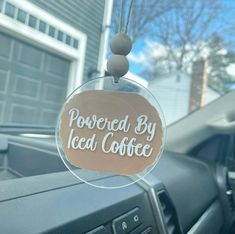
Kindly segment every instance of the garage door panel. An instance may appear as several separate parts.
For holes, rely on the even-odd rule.
[[[61,93],[63,93],[64,88],[49,84],[45,84],[44,87],[44,89],[43,102],[56,103],[56,102],[61,103],[64,101],[64,95],[61,95]]]
[[[1,11],[3,4],[3,0],[0,0],[0,11]]]
[[[43,107],[42,111],[46,110],[44,109],[49,109],[54,111],[54,110],[58,111],[58,114],[60,109],[61,109],[62,105],[62,103],[57,102],[59,103],[48,102],[42,101],[41,104]]]
[[[15,104],[25,106],[27,106],[31,108],[32,107],[34,108],[38,106],[39,101],[38,99],[26,98],[25,95],[19,95],[15,93],[11,93],[13,94],[10,96],[8,96],[7,100],[8,102],[6,103],[10,103],[12,104],[7,106],[10,108],[11,108],[11,106]]]
[[[47,55],[47,58],[46,58],[48,61],[46,68],[48,73],[57,77],[63,80],[64,80],[64,77],[66,77],[68,73],[69,67],[69,63],[66,63],[66,60],[59,58],[55,58],[55,57],[51,55]]]
[[[49,84],[59,87],[63,87],[63,89],[66,89],[67,85],[67,79],[63,78],[65,79],[59,79],[54,76],[50,75],[52,74],[47,74],[47,76],[46,76],[44,84]]]
[[[4,34],[1,34],[0,32],[0,58],[4,59],[5,60],[9,61],[11,57],[11,53],[13,45],[13,43],[12,39]]]
[[[55,119],[57,119],[58,115],[58,110],[52,111],[54,110],[44,110],[42,113],[41,119],[41,123],[44,125],[46,125],[53,126],[54,124]]]
[[[18,104],[12,104],[11,107],[11,114],[9,120],[12,123],[30,124],[35,124],[35,123],[37,120],[37,108],[35,107],[30,106],[26,105]]]
[[[0,70],[2,70],[9,71],[11,68],[11,63],[9,61],[5,60],[0,57]]]
[[[41,81],[44,79],[45,73],[43,71],[34,69],[35,68],[22,64],[14,63],[14,67],[16,74],[27,77],[31,77],[29,78]]]
[[[7,90],[9,79],[9,72],[0,68],[0,92],[4,94],[8,93],[7,92]]]
[[[0,119],[3,119],[3,115],[5,111],[5,102],[1,100],[3,100],[1,97],[1,93],[0,95]],[[1,122],[0,121],[0,123],[1,123]]]
[[[18,42],[16,44],[17,55],[18,54],[17,58],[17,62],[23,65],[24,66],[26,65],[35,69],[41,70],[42,68],[42,64],[43,52],[38,49],[34,48],[36,47],[31,46]]]
[[[35,80],[44,81],[47,83],[56,85],[63,88],[67,85],[68,79],[67,81],[68,72],[67,70],[67,75],[63,77],[62,78],[51,74],[44,71],[36,70],[30,67],[24,66],[19,64],[15,64],[14,67],[16,74],[17,74],[21,76],[30,77],[30,78]],[[1,60],[0,63],[1,65]]]
[[[36,80],[28,77],[20,76],[16,75],[16,80],[14,90],[14,95],[19,95],[23,97],[24,98],[34,99],[38,100],[39,99],[40,85],[41,85],[39,80]]]

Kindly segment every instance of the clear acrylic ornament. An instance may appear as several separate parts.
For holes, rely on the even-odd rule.
[[[134,81],[127,78],[120,78],[116,84],[113,77],[102,77],[100,78],[94,79],[82,85],[75,90],[69,96],[66,100],[60,112],[57,123],[56,130],[56,143],[59,154],[63,162],[70,172],[76,177],[83,182],[89,185],[100,188],[112,189],[125,187],[137,182],[153,170],[159,159],[161,155],[164,148],[166,127],[165,124],[165,120],[160,106],[156,99],[150,91],[146,88]],[[76,95],[88,91],[93,91],[95,90],[113,92],[115,95],[115,92],[122,93],[134,93],[139,95],[146,99],[149,103],[155,109],[159,116],[161,122],[162,130],[162,136],[160,149],[156,158],[152,164],[148,166],[145,170],[139,173],[130,176],[122,175],[115,173],[95,171],[82,168],[75,166],[69,161],[63,148],[60,134],[61,122],[61,117],[64,110],[64,106]],[[82,152],[78,150],[78,154],[82,154]],[[111,177],[113,179],[107,179]]]

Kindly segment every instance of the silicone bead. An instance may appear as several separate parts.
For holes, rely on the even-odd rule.
[[[107,69],[110,75],[114,76],[112,77],[117,77],[119,78],[123,76],[127,73],[129,68],[129,64],[127,58],[125,56],[121,55],[112,55],[112,56],[107,62]]]
[[[130,52],[132,48],[132,44],[130,39],[126,34],[122,33],[117,33],[112,39],[110,44],[111,52],[112,50],[113,54],[122,55],[126,56]]]

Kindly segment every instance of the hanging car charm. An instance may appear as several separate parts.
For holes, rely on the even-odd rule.
[[[123,77],[128,72],[129,64],[126,56],[131,51],[132,45],[130,38],[125,34],[121,32],[112,38],[110,47],[113,54],[107,63],[107,69],[110,76],[94,79],[84,84],[78,88],[68,97],[61,110],[57,125],[56,134],[57,148],[64,163],[67,167],[76,177],[89,184],[97,187],[108,188],[120,188],[131,184],[135,182],[151,171],[158,161],[164,146],[165,128],[165,121],[160,106],[148,89],[133,81]],[[116,184],[111,184],[106,180],[93,180],[98,176],[104,177],[112,175],[133,176],[132,180],[128,179],[124,180],[117,180]]]

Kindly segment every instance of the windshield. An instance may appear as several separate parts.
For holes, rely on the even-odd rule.
[[[109,18],[102,2],[94,15],[90,14],[91,19],[86,15],[81,15],[81,23],[72,22],[68,17],[49,12],[46,7],[46,2],[30,7],[20,2],[0,0],[0,14],[1,18],[0,29],[0,125],[7,127],[29,127],[42,128],[55,127],[59,112],[67,96],[77,87],[90,80],[105,74],[105,59],[110,56],[109,41],[114,34],[120,29],[120,15],[121,1],[114,1],[113,6],[109,8],[111,17]],[[223,0],[166,0],[162,1],[155,0],[143,1],[137,0],[133,2],[132,10],[128,19],[128,1],[124,1],[124,11],[123,22],[128,21],[127,33],[133,41],[132,51],[128,56],[130,65],[129,72],[126,77],[134,80],[149,89],[156,98],[162,108],[167,125],[168,125],[235,89],[235,57],[234,44],[235,24],[233,19],[235,11],[235,1]]]

